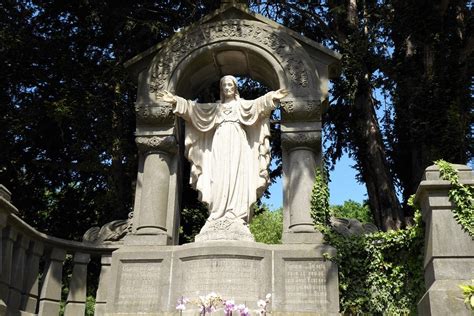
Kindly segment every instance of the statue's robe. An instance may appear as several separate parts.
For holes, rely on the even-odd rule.
[[[239,218],[249,221],[252,214],[252,205],[265,190],[269,182],[268,166],[270,161],[270,131],[269,120],[272,110],[275,106],[270,92],[260,98],[253,100],[238,99],[228,103],[219,103],[201,104],[178,97],[174,110],[175,114],[181,117],[186,121],[185,130],[185,154],[191,165],[191,174],[190,183],[199,193],[200,200],[208,204],[210,215],[209,220],[214,220],[225,216],[231,218]]]

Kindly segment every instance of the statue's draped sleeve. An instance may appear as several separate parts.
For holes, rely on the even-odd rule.
[[[250,182],[256,186],[249,191],[257,195],[251,199],[255,202],[261,196],[266,189],[269,183],[269,172],[268,167],[271,159],[270,144],[270,120],[271,112],[275,107],[272,97],[272,92],[253,100],[241,100],[239,111],[240,120],[246,130],[250,147],[252,151],[252,160],[253,164],[251,172],[254,181]]]
[[[215,125],[217,110],[217,103],[198,103],[175,96],[177,102],[173,112],[185,120],[185,155],[191,164],[191,170],[190,185],[199,192],[201,201],[210,204],[211,195],[210,178],[210,160],[213,131]]]

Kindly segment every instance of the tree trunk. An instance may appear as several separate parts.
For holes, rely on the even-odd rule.
[[[404,216],[398,200],[388,164],[379,125],[375,111],[370,82],[371,72],[367,61],[370,57],[369,47],[368,20],[364,19],[365,26],[358,19],[358,11],[367,12],[364,3],[357,4],[357,0],[350,0],[346,5],[346,16],[344,20],[348,23],[349,27],[344,26],[342,21],[336,24],[340,34],[345,33],[339,41],[349,48],[348,56],[355,63],[360,63],[353,67],[359,71],[353,71],[354,75],[350,80],[356,83],[351,112],[351,125],[352,141],[356,150],[356,156],[363,182],[366,184],[370,206],[377,226],[384,230],[398,230],[404,225]],[[348,43],[355,40],[361,41],[357,44]],[[357,56],[367,56],[367,59],[361,58]]]
[[[378,227],[384,230],[393,230],[400,229],[404,223],[404,216],[396,195],[392,177],[391,177],[387,161],[383,142],[371,95],[372,93],[369,83],[365,79],[361,79],[358,84],[356,94],[353,105],[353,112],[352,131],[355,144],[357,149],[356,156],[360,166],[361,174],[362,178],[366,185],[369,199],[369,205],[373,213],[375,221]]]

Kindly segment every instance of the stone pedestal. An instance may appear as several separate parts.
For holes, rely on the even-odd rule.
[[[338,281],[337,268],[333,262],[322,259],[324,254],[334,255],[335,251],[332,247],[321,245],[267,245],[253,242],[235,241],[209,241],[178,246],[163,246],[123,247],[113,254],[112,267],[106,311],[106,315],[167,315],[178,314],[175,308],[177,300],[184,296],[191,299],[214,292],[226,299],[234,299],[237,304],[246,304],[252,312],[257,309],[257,301],[264,298],[268,292],[272,294],[271,307],[272,315],[304,315],[337,315],[339,310]],[[198,307],[188,303],[185,315],[198,315]]]
[[[140,153],[139,160],[139,172],[137,178],[137,186],[132,229],[132,233],[127,238],[126,242],[132,244],[145,244],[164,245],[176,243],[175,229],[177,202],[175,197],[178,187],[176,182],[177,162],[175,155],[177,150],[176,140],[174,136],[165,134],[166,135],[145,135],[137,136],[136,141]]]
[[[440,179],[438,166],[431,166],[426,169],[423,181],[421,182],[416,195],[416,200],[421,206],[423,219],[426,224],[425,241],[425,256],[424,263],[426,292],[418,304],[418,311],[420,315],[472,315],[463,302],[462,292],[458,285],[463,284],[470,284],[474,274],[474,241],[461,227],[454,219],[452,211],[454,207],[449,200],[448,193],[450,186],[449,182]],[[454,165],[458,172],[461,182],[470,185],[474,185],[474,176],[471,169],[463,165]]]
[[[323,243],[323,237],[321,233],[315,230],[313,220],[310,214],[312,189],[314,184],[316,167],[321,166],[321,122],[315,121],[313,122],[286,122],[281,126],[282,133],[281,137],[282,147],[284,201],[284,213],[283,234],[282,239],[285,244],[312,243]],[[285,106],[286,111],[306,105],[316,103],[307,101],[301,102],[287,102]]]

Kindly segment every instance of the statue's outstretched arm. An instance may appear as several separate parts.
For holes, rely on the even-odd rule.
[[[273,91],[272,99],[275,101],[279,101],[281,99],[285,97],[289,94],[289,91],[286,89],[282,88],[275,91]]]

